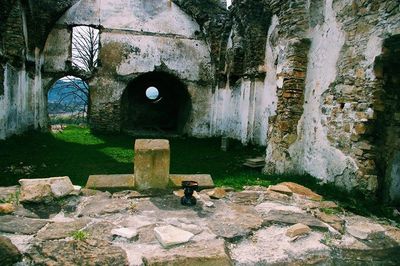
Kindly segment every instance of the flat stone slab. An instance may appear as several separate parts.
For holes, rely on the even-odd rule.
[[[258,231],[257,231],[251,239],[244,239],[238,243],[229,246],[231,252],[230,252],[234,265],[314,265],[319,263],[328,261],[330,256],[331,256],[329,247],[326,246],[320,242],[323,238],[323,233],[317,232],[312,232],[306,237],[301,238],[292,242],[290,237],[286,236],[287,227],[283,227],[275,225]]]
[[[211,217],[207,219],[208,224],[211,230],[218,236],[230,239],[238,237],[242,237],[247,235],[253,230],[260,228],[262,224],[263,220],[259,214],[252,207],[234,204],[216,204],[217,209]]]
[[[181,188],[182,186],[182,181],[195,181],[197,182],[200,189],[203,189],[214,188],[214,183],[212,179],[211,175],[205,174],[197,174],[189,175],[191,174],[186,175],[182,174],[172,174],[170,175],[169,176],[170,186],[174,188]]]
[[[112,229],[111,232],[112,235],[121,237],[125,238],[129,240],[136,238],[138,235],[138,233],[136,229],[134,228],[114,228],[116,229]]]
[[[7,216],[0,216],[0,231],[3,232],[21,234],[25,234],[29,235],[36,234],[41,228],[45,226],[48,222],[47,220],[33,219],[29,218],[6,215]]]
[[[228,255],[226,254],[224,241],[220,239],[213,239],[215,240],[200,241],[168,249],[154,250],[149,247],[149,251],[145,250],[142,256],[145,265],[205,265],[231,266],[232,264]],[[146,249],[146,247],[142,248]]]
[[[93,240],[89,239],[84,241],[46,241],[33,246],[29,251],[30,257],[32,259],[33,265],[128,265],[126,252],[122,248],[114,246],[107,241],[101,240]]]
[[[364,221],[350,221],[346,226],[346,231],[351,235],[359,239],[366,240],[370,240],[376,238],[382,237],[385,233],[385,228],[381,225]]]
[[[323,223],[319,220],[312,216],[306,213],[301,213],[289,211],[281,210],[270,210],[267,215],[263,215],[264,221],[264,223],[268,224],[269,223],[275,223],[294,224],[301,223],[310,227],[313,228],[323,231],[329,231],[328,226]]]
[[[92,216],[90,217],[96,216],[115,213],[124,212],[131,207],[131,201],[127,199],[115,198],[106,198],[99,196],[101,197],[94,197],[90,199],[80,211],[79,214],[81,216]]]
[[[154,232],[157,239],[164,248],[166,248],[188,242],[192,238],[194,237],[194,234],[190,232],[180,229],[174,226],[168,225],[166,226],[158,227],[154,228]]]
[[[21,184],[20,193],[20,202],[39,202],[47,200],[53,198],[58,198],[63,197],[69,194],[74,191],[74,187],[68,176],[61,177],[42,178],[36,179],[20,179],[19,182]]]
[[[44,229],[46,230],[41,231],[37,234],[37,238],[44,240],[50,240],[61,239],[65,238],[70,237],[73,232],[80,230],[86,226],[90,221],[90,219],[84,218],[80,219],[78,219],[74,221],[68,222],[56,222],[49,225]]]
[[[112,175],[90,175],[87,182],[85,186],[85,188],[90,189],[94,189],[104,191],[114,191],[134,189],[135,185],[135,180],[134,175],[130,174],[116,174]]]

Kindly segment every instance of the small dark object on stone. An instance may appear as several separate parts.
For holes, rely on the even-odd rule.
[[[198,188],[198,183],[194,181],[182,181],[182,187],[184,190],[184,195],[181,199],[181,204],[187,206],[192,206],[196,205],[196,201],[197,202],[193,194]]]

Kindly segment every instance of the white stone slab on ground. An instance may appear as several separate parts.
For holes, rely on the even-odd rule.
[[[111,234],[116,235],[114,236],[119,236],[127,239],[130,240],[136,237],[138,234],[137,230],[134,228],[116,228],[111,230]]]
[[[154,232],[157,239],[164,248],[167,248],[176,245],[182,244],[188,242],[194,235],[193,233],[186,231],[170,225],[166,225],[168,226],[163,226],[154,228]]]

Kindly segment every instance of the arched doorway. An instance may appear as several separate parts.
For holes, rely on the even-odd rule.
[[[64,76],[56,81],[49,89],[47,95],[47,109],[50,125],[59,124],[78,124],[87,122],[89,103],[90,99],[89,94],[89,87],[87,83],[80,78],[73,76]]]
[[[380,100],[375,107],[377,110],[377,118],[375,134],[375,140],[377,147],[377,153],[376,162],[380,184],[381,196],[385,201],[400,207],[400,34],[389,38],[384,41],[382,55],[376,59],[375,68],[376,77],[380,80],[381,87],[376,98]]]
[[[185,84],[172,74],[156,71],[141,75],[130,82],[124,92],[121,99],[121,127],[122,131],[146,132],[173,133],[182,133],[190,113],[191,109],[191,101]]]

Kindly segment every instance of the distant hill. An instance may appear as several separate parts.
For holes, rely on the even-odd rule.
[[[54,114],[67,113],[84,110],[84,108],[88,100],[86,94],[84,93],[88,88],[87,84],[82,80],[77,78],[72,80],[66,79],[60,79],[56,82],[54,84],[48,93],[48,110],[49,114]]]

